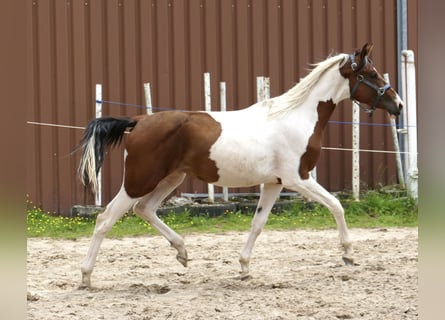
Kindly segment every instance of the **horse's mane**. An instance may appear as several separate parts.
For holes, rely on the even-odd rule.
[[[312,89],[317,83],[322,75],[333,66],[337,64],[341,67],[346,63],[348,55],[344,54],[338,54],[318,63],[311,65],[314,67],[309,74],[303,78],[293,87],[279,97],[280,102],[271,104],[271,108],[269,112],[269,116],[277,115],[295,108],[301,105],[306,100]]]

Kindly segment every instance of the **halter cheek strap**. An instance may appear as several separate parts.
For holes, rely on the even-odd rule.
[[[351,54],[350,57],[351,63],[351,67],[357,76],[357,80],[355,84],[350,93],[350,99],[356,101],[354,96],[358,88],[362,83],[375,90],[377,94],[376,98],[373,104],[372,109],[367,109],[361,108],[372,116],[372,115],[381,99],[384,94],[391,88],[390,84],[386,83],[383,87],[379,87],[367,79],[366,79],[364,75],[360,73],[363,68],[368,62],[366,55],[358,65],[355,61],[355,54]],[[357,104],[361,106],[360,103]]]
[[[352,99],[360,84],[362,83],[373,89],[377,92],[377,96],[375,102],[374,100],[373,109],[375,109],[376,108],[381,98],[386,92],[388,90],[391,88],[390,84],[386,84],[382,87],[378,87],[378,86],[371,82],[362,75],[358,73],[357,77],[357,81],[354,86],[350,94]]]

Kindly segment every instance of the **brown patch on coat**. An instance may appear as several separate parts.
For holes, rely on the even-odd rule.
[[[317,107],[318,120],[315,126],[314,131],[309,140],[307,145],[306,152],[302,156],[300,161],[299,172],[300,177],[305,180],[309,178],[309,173],[314,167],[319,158],[321,149],[321,144],[322,134],[324,129],[336,106],[331,99],[330,101],[324,102],[320,101]]]
[[[125,164],[124,188],[130,197],[139,197],[149,193],[154,190],[159,182],[174,171],[180,171],[194,176],[206,182],[216,182],[219,178],[216,163],[209,158],[211,147],[219,137],[222,131],[220,123],[206,113],[196,112],[167,111],[144,116],[137,116],[138,123],[129,135],[126,142],[126,148],[128,153]]]

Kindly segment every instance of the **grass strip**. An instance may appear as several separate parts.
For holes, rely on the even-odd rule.
[[[340,200],[344,208],[347,223],[350,228],[358,227],[362,228],[383,227],[413,227],[418,225],[418,213],[416,203],[403,193],[392,194],[384,192],[373,191],[363,194],[360,201],[354,201],[349,197]],[[79,217],[70,218],[51,215],[34,206],[27,210],[27,237],[43,237],[73,239],[91,235],[94,229],[95,219]],[[253,213],[227,212],[220,216],[214,217],[192,215],[186,210],[181,213],[162,215],[161,219],[173,229],[181,234],[204,232],[245,231],[250,229]],[[265,228],[276,230],[288,230],[304,228],[309,229],[317,229],[336,228],[335,221],[331,213],[324,206],[312,202],[296,201],[292,207],[279,213],[271,213]],[[125,214],[113,227],[106,237],[119,238],[130,236],[153,235],[158,233],[147,222],[132,214]]]

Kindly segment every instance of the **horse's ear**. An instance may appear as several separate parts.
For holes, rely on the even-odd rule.
[[[360,55],[361,59],[362,59],[367,56],[369,56],[373,48],[373,44],[371,43],[366,43],[363,47],[360,53]]]

